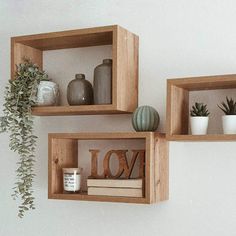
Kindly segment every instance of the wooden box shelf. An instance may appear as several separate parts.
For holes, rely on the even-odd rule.
[[[167,132],[167,139],[174,141],[231,141],[236,140],[236,135],[215,134],[199,135],[189,135],[189,94],[191,91],[210,90],[227,89],[231,89],[236,88],[236,75],[232,74],[231,75],[227,75],[207,76],[187,78],[175,79],[169,79],[167,82],[167,110],[166,108],[167,126],[166,128]]]
[[[48,179],[49,183],[48,188],[48,198],[51,199],[79,200],[94,201],[119,202],[132,203],[144,203],[149,204],[169,199],[168,198],[168,143],[165,138],[164,134],[149,132],[129,132],[123,133],[73,133],[69,134],[63,133],[53,134],[49,134],[49,148]],[[143,140],[145,147],[145,158],[144,197],[124,197],[98,196],[88,195],[85,188],[81,193],[75,194],[63,193],[62,168],[67,167],[74,167],[78,166],[78,158],[82,158],[78,154],[78,142],[82,140],[86,140],[90,141],[101,140],[108,142],[112,140],[122,141],[131,140]]]
[[[34,35],[19,36],[11,38],[11,77],[14,78],[15,65],[20,63],[24,57],[29,58],[41,68],[43,67],[43,51],[61,49],[97,46],[106,45],[112,45],[112,57],[113,61],[112,70],[112,104],[105,105],[67,106],[62,106],[34,107],[32,111],[34,115],[48,116],[51,115],[68,115],[91,114],[103,114],[126,113],[131,113],[136,109],[138,102],[138,36],[117,25],[100,27],[74,30],[60,32],[46,33]]]

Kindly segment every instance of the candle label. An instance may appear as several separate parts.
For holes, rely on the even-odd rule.
[[[76,173],[75,174],[69,173],[64,173],[64,190],[67,191],[74,191],[74,192],[79,190],[80,188],[80,174]]]

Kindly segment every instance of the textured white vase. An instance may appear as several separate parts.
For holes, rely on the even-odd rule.
[[[59,87],[55,82],[49,81],[41,81],[38,87],[37,96],[37,106],[53,106],[58,104],[59,94]]]
[[[222,118],[223,130],[224,134],[236,134],[236,115],[224,115],[226,116],[222,116]]]
[[[199,117],[195,116],[197,117],[190,117],[190,119],[191,133],[194,135],[203,135],[207,134],[207,130],[208,126],[209,117],[203,117],[197,116]]]

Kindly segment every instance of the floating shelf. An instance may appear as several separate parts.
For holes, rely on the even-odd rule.
[[[167,82],[167,115],[166,113],[167,121],[167,128],[166,126],[167,134],[167,139],[174,141],[231,141],[236,140],[236,135],[215,134],[199,135],[191,135],[187,132],[189,132],[189,92],[194,91],[207,90],[230,89],[236,88],[236,75],[232,74],[231,75],[227,75],[207,76],[187,78],[177,79],[169,79]]]
[[[112,70],[112,104],[104,105],[69,106],[41,107],[34,107],[31,112],[35,115],[47,116],[52,115],[69,115],[92,114],[100,114],[131,113],[136,109],[138,102],[138,36],[117,25],[113,26],[109,26],[83,29],[74,30],[59,32],[48,33],[33,35],[20,36],[11,38],[11,77],[14,79],[15,65],[20,63],[24,57],[29,58],[41,68],[43,67],[43,51],[52,50],[74,48],[107,45],[112,45],[112,57],[113,61]]]
[[[119,202],[132,203],[144,203],[149,204],[169,199],[168,198],[168,143],[165,138],[164,134],[149,132],[128,132],[124,133],[94,133],[54,134],[49,134],[49,158],[48,169],[49,167],[48,178],[49,183],[48,188],[48,198],[52,199],[77,200],[94,201]],[[112,140],[140,140],[140,139],[144,141],[145,149],[145,160],[144,197],[122,197],[100,196],[87,195],[86,189],[78,194],[69,194],[63,192],[62,168],[67,167],[74,167],[78,166],[78,155],[78,142],[82,140],[104,140],[108,142]]]

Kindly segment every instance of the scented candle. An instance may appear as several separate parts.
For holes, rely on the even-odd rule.
[[[80,190],[81,184],[81,174],[82,168],[63,168],[63,180],[64,190],[68,192],[78,192]]]

